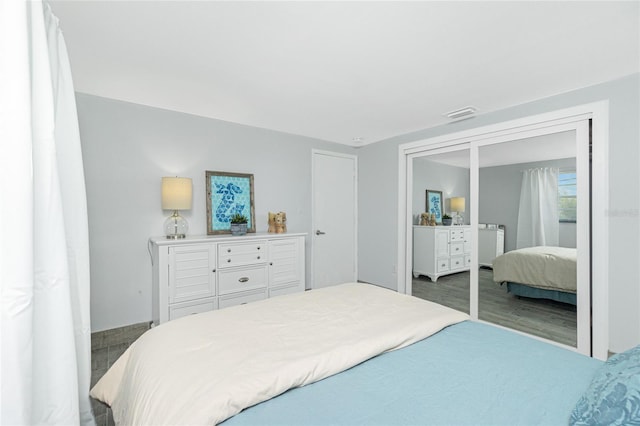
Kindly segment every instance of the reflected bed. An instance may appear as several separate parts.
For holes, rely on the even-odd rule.
[[[576,305],[577,271],[576,266],[577,252],[575,248],[539,246],[510,251],[493,259],[493,280],[498,283],[507,283],[507,291],[516,295],[531,298],[543,298]]]

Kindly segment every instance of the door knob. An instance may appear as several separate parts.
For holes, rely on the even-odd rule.
[[[315,234],[318,235],[323,235],[326,233],[319,230],[316,230]]]

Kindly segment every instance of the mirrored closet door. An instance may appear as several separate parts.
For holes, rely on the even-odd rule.
[[[590,293],[591,289],[590,262],[590,144],[588,119],[553,126],[484,137],[450,146],[418,150],[407,158],[407,193],[411,192],[411,202],[407,199],[407,209],[411,209],[410,227],[406,233],[410,246],[410,284],[406,284],[411,294],[470,314],[473,319],[488,322],[572,347],[585,354],[591,354]],[[441,219],[446,213],[455,223],[447,227]],[[429,222],[435,204],[437,220],[436,226]]]
[[[478,315],[479,319],[574,347],[577,345],[576,284],[577,265],[576,246],[576,131],[567,131],[478,147],[479,184],[478,221]]]
[[[412,179],[413,192],[412,225],[413,244],[412,257],[412,295],[444,305],[469,314],[470,306],[470,278],[472,245],[470,220],[471,216],[467,213],[470,200],[470,149],[457,147],[449,151],[437,151],[412,159],[413,174]]]

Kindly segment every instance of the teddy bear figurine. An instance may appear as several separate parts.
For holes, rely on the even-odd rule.
[[[268,212],[268,233],[287,233],[286,224],[286,212],[278,212],[276,213]]]
[[[276,233],[276,223],[275,216],[276,218],[276,213],[268,212],[268,233]]]
[[[275,233],[286,233],[287,229],[286,228],[286,213],[284,212],[279,212],[275,214]]]

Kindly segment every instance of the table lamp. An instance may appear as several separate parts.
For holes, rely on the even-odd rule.
[[[162,209],[167,210],[173,210],[173,214],[165,221],[164,226],[165,232],[167,239],[177,239],[184,238],[188,229],[188,224],[186,219],[179,215],[179,210],[190,210],[192,205],[192,182],[191,178],[172,177],[162,177],[162,186],[161,190],[162,196]]]
[[[452,212],[456,212],[455,225],[462,225],[464,221],[463,217],[460,213],[465,211],[465,197],[454,197],[450,199],[450,209]]]

